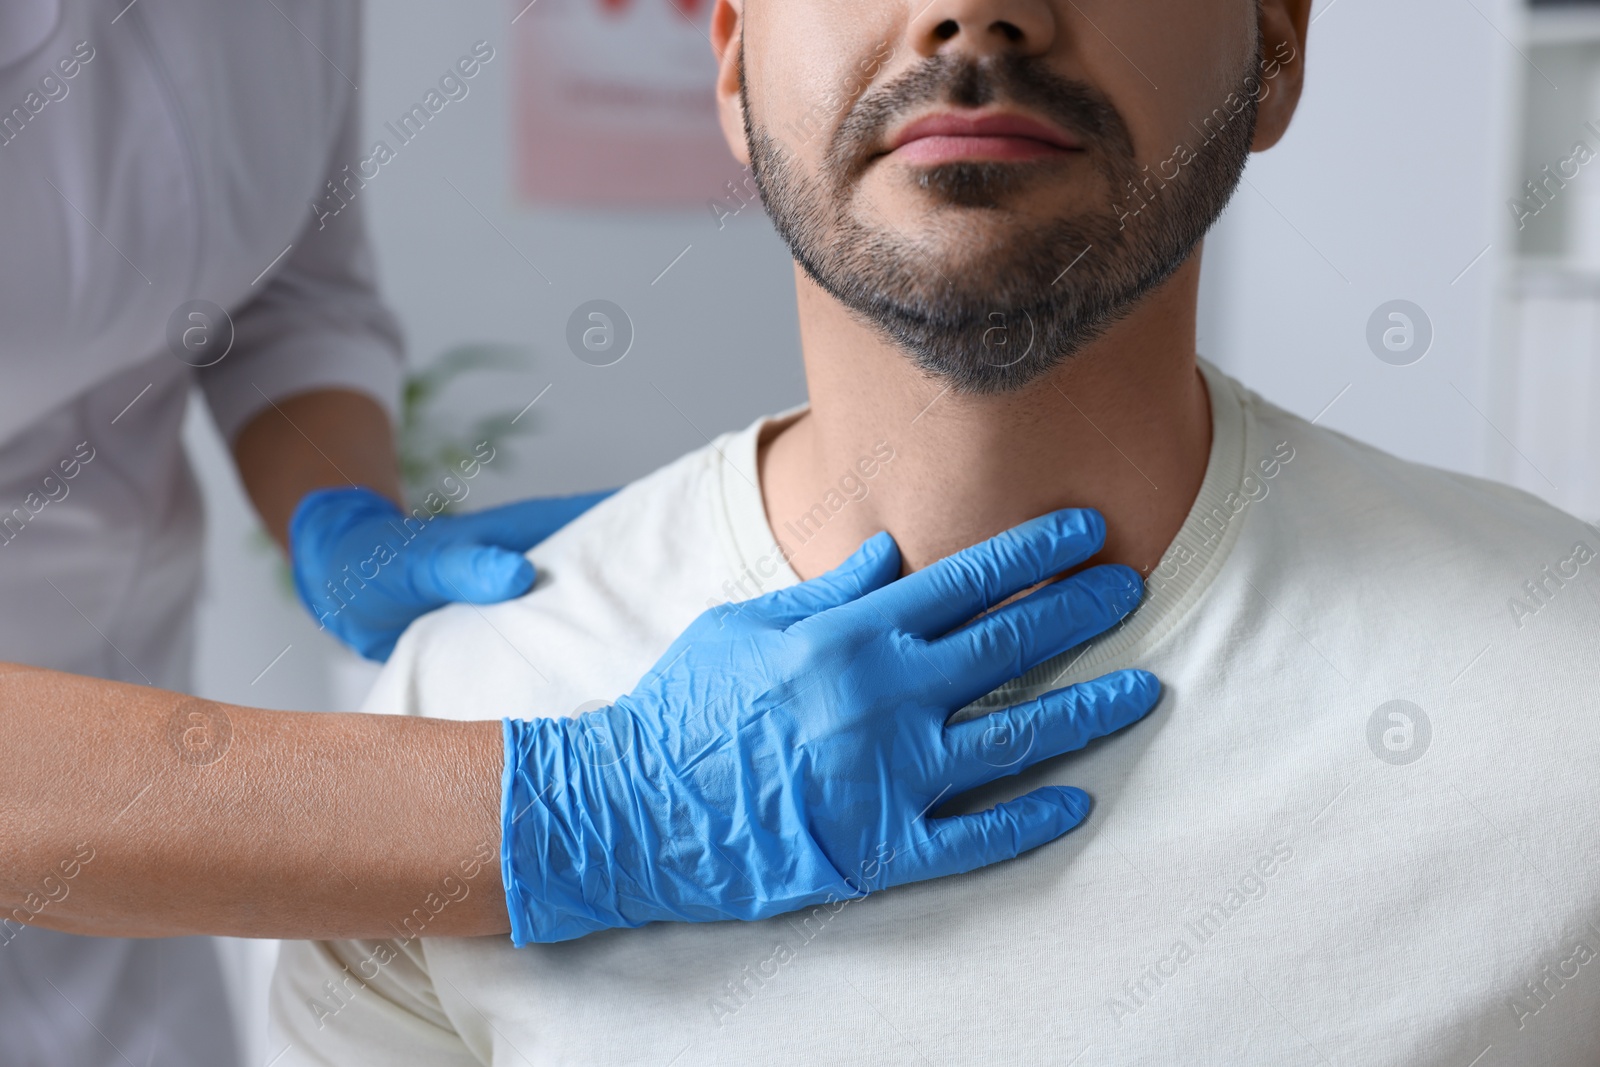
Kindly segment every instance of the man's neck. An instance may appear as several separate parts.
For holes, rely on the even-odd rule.
[[[997,396],[960,395],[920,372],[909,359],[796,270],[801,332],[811,403],[809,411],[761,443],[761,483],[769,523],[802,580],[817,576],[841,562],[868,536],[883,529],[895,536],[909,572],[1033,517],[1063,507],[1095,506],[1109,526],[1106,547],[1095,562],[1119,562],[1149,573],[1183,524],[1204,478],[1212,435],[1209,402],[1194,356],[1199,251],[1176,274],[1093,344],[1022,390]]]

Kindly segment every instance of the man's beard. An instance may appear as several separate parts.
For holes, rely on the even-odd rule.
[[[919,367],[961,393],[990,394],[1022,388],[1084,348],[1181,267],[1227,204],[1244,170],[1257,118],[1259,45],[1238,91],[1241,109],[1195,133],[1193,153],[1144,170],[1136,160],[1131,136],[1116,109],[1093,87],[1056,76],[1035,59],[1014,55],[978,60],[938,55],[857,101],[832,137],[818,179],[808,175],[754,118],[745,84],[740,87],[753,175],[771,218],[798,263],[819,286],[909,354]],[[1104,185],[1108,209],[1064,215],[1039,225],[1018,226],[1015,235],[956,271],[937,252],[882,220],[866,217],[851,198],[888,126],[920,105],[941,101],[961,108],[1006,101],[1030,108],[1075,135]],[[1020,163],[959,161],[919,170],[920,185],[945,204],[1004,215],[1009,197],[1025,195],[1031,183],[1043,184],[1060,158]]]

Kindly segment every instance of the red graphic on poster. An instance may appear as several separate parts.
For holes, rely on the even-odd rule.
[[[708,39],[712,0],[544,0],[524,9],[525,0],[512,0],[521,12],[514,23],[516,63],[516,185],[520,196],[531,203],[606,206],[701,206],[720,195],[725,182],[741,173],[722,137],[713,94],[717,66]]]

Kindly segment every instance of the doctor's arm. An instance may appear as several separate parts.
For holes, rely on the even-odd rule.
[[[937,817],[940,802],[1126,727],[1156,706],[1161,685],[1144,671],[1123,670],[955,725],[949,716],[993,688],[1117,623],[1143,594],[1135,571],[1102,565],[1050,582],[1100,551],[1105,526],[1093,511],[1047,515],[904,578],[895,542],[879,533],[835,571],[806,583],[703,613],[628,695],[580,718],[478,723],[378,715],[283,713],[219,704],[159,690],[3,664],[0,668],[0,943],[30,925],[106,937],[206,934],[296,938],[380,938],[511,933],[517,945],[660,921],[751,920],[1006,860],[1061,836],[1086,818],[1090,799],[1077,789],[1049,785],[977,814]]]
[[[438,935],[485,935],[510,930],[499,867],[502,728],[499,722],[458,722],[391,716],[275,712],[208,702],[170,692],[5,664],[0,667],[0,718],[7,741],[0,752],[0,942],[8,941],[25,925],[104,936],[162,936],[196,933],[295,938],[390,937],[418,909],[450,901],[428,924]]]
[[[330,196],[310,207],[301,231],[253,300],[233,310],[233,344],[219,361],[199,371],[200,384],[223,437],[231,443],[241,479],[269,532],[288,552],[302,604],[331,634],[370,659],[385,659],[409,621],[449,601],[493,603],[526,593],[535,577],[524,553],[607,494],[530,500],[462,517],[440,509],[475,472],[456,471],[420,509],[403,510],[394,428],[403,386],[404,363],[398,322],[377,293],[375,266],[363,223],[365,200],[343,201]],[[327,188],[337,187],[346,164],[358,157],[353,105],[329,155]]]

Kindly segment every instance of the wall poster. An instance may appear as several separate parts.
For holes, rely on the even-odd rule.
[[[518,70],[515,76],[515,183],[520,199],[532,204],[619,207],[700,207],[719,196],[726,181],[741,174],[722,137],[715,110],[716,61],[709,41],[711,0],[511,0]]]

